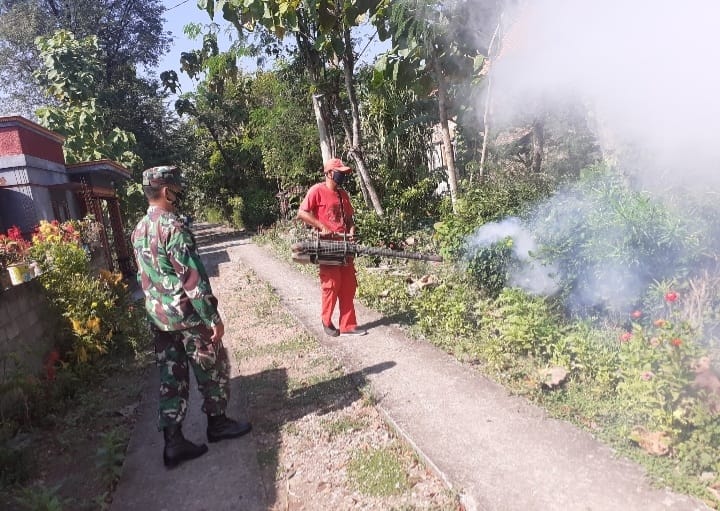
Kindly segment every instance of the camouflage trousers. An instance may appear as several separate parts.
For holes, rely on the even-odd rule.
[[[210,339],[213,330],[203,325],[184,330],[176,331],[166,331],[154,330],[154,338],[156,359],[160,374],[160,390],[158,428],[161,430],[169,425],[182,423],[187,411],[189,392],[189,369],[191,365],[200,393],[203,398],[202,412],[211,415],[225,414],[228,400],[230,367],[227,352],[221,342],[213,344]]]

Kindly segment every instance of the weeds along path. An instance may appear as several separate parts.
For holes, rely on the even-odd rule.
[[[198,239],[226,325],[226,343],[238,383],[233,388],[254,426],[253,437],[257,450],[256,455],[269,509],[278,510],[415,509],[458,510],[457,498],[438,477],[420,462],[409,447],[389,430],[363,386],[364,377],[359,373],[349,373],[335,357],[285,309],[272,289],[237,257],[238,240],[231,233],[216,229],[198,231]]]
[[[362,445],[352,444],[337,465],[330,444],[323,443],[319,454],[311,450],[324,436],[331,441],[335,431],[355,428],[343,416],[321,415],[324,411],[349,413],[358,400],[342,402],[353,388],[346,376],[370,388],[378,410],[388,422],[444,480],[458,490],[461,505],[468,510],[501,511],[539,509],[546,511],[627,509],[693,511],[708,508],[688,496],[653,487],[643,470],[636,464],[620,457],[592,436],[566,422],[549,418],[545,411],[486,378],[428,343],[408,338],[407,333],[393,325],[393,320],[358,304],[359,325],[370,332],[362,338],[324,337],[319,319],[319,286],[316,279],[302,274],[247,239],[228,251],[231,259],[251,267],[258,277],[273,287],[285,309],[277,304],[255,314],[258,329],[272,323],[264,337],[275,337],[277,341],[263,348],[283,351],[306,343],[298,337],[279,341],[283,314],[274,315],[272,311],[289,311],[315,336],[307,340],[315,347],[315,339],[320,339],[321,348],[292,349],[296,360],[282,358],[282,366],[272,363],[277,355],[264,353],[265,361],[246,375],[256,375],[268,371],[286,383],[271,387],[300,411],[288,413],[292,423],[284,428],[276,462],[269,462],[277,474],[275,491],[282,487],[284,477],[287,494],[293,499],[293,482],[300,472],[294,464],[306,449],[312,452],[315,472],[308,481],[318,492],[335,490],[341,482],[331,478],[330,471],[340,466],[353,489],[363,480],[366,488],[387,487],[388,460],[403,460],[388,447],[392,437],[384,427],[377,426],[380,436],[366,436],[373,426],[352,431],[343,444],[366,438]],[[369,503],[352,503],[353,507],[371,509],[413,509],[413,504]],[[264,414],[266,400],[259,391],[251,389],[251,414]],[[273,458],[273,437],[263,439],[261,460]],[[333,509],[332,500],[316,504],[310,499],[308,509]],[[245,365],[250,359],[241,343],[238,359]],[[296,432],[305,437],[292,445]],[[342,361],[342,368],[336,366],[335,357]],[[287,422],[272,420],[274,426]],[[403,485],[402,476],[394,486]],[[407,480],[416,481],[411,473]]]

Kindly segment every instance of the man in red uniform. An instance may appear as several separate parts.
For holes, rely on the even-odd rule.
[[[353,171],[338,158],[332,158],[324,162],[325,181],[311,187],[300,206],[297,217],[308,225],[317,229],[322,236],[338,233],[345,233],[352,237],[355,233],[355,225],[353,219],[353,210],[347,193],[341,186]],[[325,333],[330,336],[347,335],[365,335],[367,331],[358,329],[354,305],[354,299],[357,286],[356,273],[352,258],[348,257],[344,265],[334,265],[320,264],[319,268],[322,296],[322,321]],[[334,326],[332,318],[336,302],[339,302],[339,329]]]

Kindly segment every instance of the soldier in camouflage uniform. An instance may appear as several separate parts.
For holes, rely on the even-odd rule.
[[[145,304],[153,332],[157,362],[160,372],[159,429],[163,431],[165,440],[163,457],[166,467],[172,467],[184,461],[198,457],[207,452],[207,446],[194,444],[184,438],[181,428],[187,409],[189,389],[189,369],[191,365],[203,400],[203,410],[208,416],[207,436],[209,443],[240,436],[252,430],[249,423],[232,420],[225,415],[228,399],[229,362],[226,350],[221,343],[224,329],[205,269],[198,255],[193,235],[176,214],[176,206],[182,197],[183,187],[179,168],[170,166],[148,168],[143,173],[143,188],[149,203],[147,214],[139,222],[131,236],[138,269],[138,281],[145,295]]]

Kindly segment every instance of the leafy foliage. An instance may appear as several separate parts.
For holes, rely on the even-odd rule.
[[[464,195],[456,204],[456,214],[446,207],[442,214],[441,222],[435,225],[443,255],[455,261],[465,254],[465,237],[485,223],[501,220],[506,217],[523,216],[535,204],[546,197],[551,192],[551,183],[540,176],[532,176],[512,174],[496,174],[467,189]]]
[[[73,33],[79,40],[94,35],[103,54],[102,63],[103,71],[101,90],[110,90],[129,70],[156,65],[169,46],[170,37],[163,29],[162,13],[164,9],[160,0],[67,0],[60,2],[25,0],[14,0],[0,4],[0,79],[9,87],[4,91],[9,92],[12,103],[21,106],[39,106],[42,102],[32,78],[33,73],[39,69],[41,61],[34,42],[37,37],[49,37],[57,30],[66,30]],[[143,102],[130,100],[123,106],[129,111]],[[111,125],[118,125],[117,120],[112,118]],[[32,107],[23,112],[32,113]],[[133,81],[142,81],[133,76]],[[109,105],[103,102],[102,109]]]
[[[64,145],[65,159],[69,163],[107,158],[121,163],[130,168],[141,165],[139,157],[131,150],[135,143],[134,135],[116,127],[111,128],[106,125],[103,115],[96,105],[97,84],[102,73],[100,51],[96,37],[91,37],[77,41],[72,33],[60,30],[48,38],[39,38],[37,43],[43,60],[43,66],[36,75],[50,96],[57,100],[59,106],[44,107],[38,110],[39,121],[44,126],[66,137]]]
[[[687,275],[691,268],[701,263],[700,230],[667,205],[652,198],[648,194],[634,191],[617,175],[602,168],[591,167],[576,185],[558,193],[538,211],[534,228],[540,247],[536,255],[543,261],[554,264],[558,269],[558,278],[571,310],[582,314],[593,313],[604,309],[617,311],[629,308],[639,299],[650,284],[670,277]]]
[[[320,174],[317,169],[321,168],[321,161],[317,148],[317,129],[307,90],[308,86],[303,78],[290,67],[284,67],[275,72],[257,74],[252,82],[251,89],[251,108],[246,143],[248,147],[256,147],[260,149],[265,175],[270,179],[277,182],[280,190],[289,190],[299,186],[306,187],[316,182]]]
[[[141,328],[140,313],[135,307],[120,274],[115,274],[102,270],[98,279],[90,275],[88,256],[79,243],[79,233],[70,225],[42,221],[34,238],[31,253],[43,271],[40,280],[53,306],[59,315],[64,318],[63,329],[65,336],[58,339],[61,356],[80,367],[100,358],[110,350],[135,353],[146,334]]]

